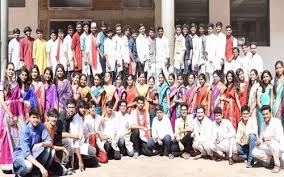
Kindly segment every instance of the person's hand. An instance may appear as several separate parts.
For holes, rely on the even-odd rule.
[[[224,65],[224,59],[222,57],[220,63],[222,65]]]
[[[35,144],[32,149],[33,152],[35,152],[39,150],[43,145],[43,143],[37,143],[39,144]]]
[[[164,145],[163,144],[162,140],[158,138],[158,140],[157,141],[160,146]]]
[[[263,140],[261,139],[257,139],[256,144],[258,146],[262,144],[263,142]]]
[[[84,163],[83,162],[79,162],[79,169],[80,171],[84,171]]]
[[[111,69],[111,65],[107,63],[107,66],[109,70]]]
[[[64,152],[67,157],[69,156],[69,154],[68,150],[64,147],[63,148],[63,154]]]
[[[143,128],[143,129],[145,132],[149,130],[148,128],[144,127]]]
[[[190,65],[191,64],[191,60],[187,60],[187,64]]]
[[[80,139],[80,135],[78,134],[74,134],[73,137],[75,139]]]
[[[42,175],[42,177],[48,177],[48,171],[43,167],[39,169],[41,170],[40,171]]]

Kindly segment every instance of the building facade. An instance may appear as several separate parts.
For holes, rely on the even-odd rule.
[[[246,42],[256,42],[259,44],[258,51],[262,56],[267,69],[273,70],[275,61],[280,60],[284,58],[282,53],[284,37],[284,19],[281,12],[284,2],[283,0],[79,0],[14,0],[10,2],[9,15],[9,34],[16,26],[22,30],[26,25],[30,25],[33,30],[33,35],[37,27],[44,29],[48,38],[49,29],[55,29],[60,27],[65,28],[69,24],[73,24],[78,20],[82,21],[86,20],[91,21],[95,21],[99,24],[103,20],[114,27],[116,23],[127,24],[137,29],[138,23],[144,23],[146,27],[163,25],[165,31],[165,35],[169,37],[171,42],[171,46],[173,46],[173,37],[174,25],[193,22],[206,24],[209,22],[215,23],[219,21],[223,22],[224,26],[231,24],[235,35],[238,39],[239,44]]]

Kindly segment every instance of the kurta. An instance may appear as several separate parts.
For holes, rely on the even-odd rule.
[[[38,67],[41,75],[43,74],[44,70],[45,69],[47,65],[46,50],[46,41],[44,39],[40,40],[41,39],[37,39],[34,41],[33,48],[33,58],[35,59],[34,64],[36,64]]]
[[[77,65],[75,67],[75,71],[79,71],[82,70],[82,54],[80,42],[80,34],[77,32],[73,35],[72,40],[72,45],[71,47],[73,51],[74,49],[75,54],[74,59],[76,59]]]
[[[33,46],[34,38],[29,37],[25,37],[20,40],[20,58],[23,59],[24,63],[28,70],[30,70],[33,64],[32,54],[33,50]]]

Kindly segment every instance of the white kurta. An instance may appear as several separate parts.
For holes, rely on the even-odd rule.
[[[8,48],[8,52],[10,56],[11,54],[11,61],[15,66],[15,71],[20,70],[24,64],[21,60],[20,62],[20,45],[19,41],[15,38],[13,38],[9,43]]]
[[[102,135],[107,138],[111,139],[111,144],[112,148],[116,151],[119,151],[119,149],[117,145],[117,140],[116,127],[115,122],[116,114],[114,111],[111,116],[111,117],[106,120],[103,117],[99,130],[100,130]],[[103,143],[103,145],[106,141],[106,139],[102,141]]]
[[[107,38],[104,43],[104,52],[107,59],[107,60],[106,64],[108,64],[110,65],[110,68],[106,65],[106,72],[108,72],[115,71],[116,61],[116,44],[114,39]]]
[[[50,40],[47,41],[46,46],[46,52],[49,53],[49,56],[47,56],[47,58],[49,57],[50,59],[50,60],[48,59],[47,62],[47,67],[52,67],[53,71],[54,73],[55,71],[56,64],[55,66],[52,66],[52,64],[55,60],[56,62],[56,55],[57,51],[54,49],[58,47],[56,46],[57,44],[56,42],[50,39]]]
[[[252,54],[250,59],[249,60],[248,67],[249,73],[252,69],[256,69],[258,71],[258,75],[259,74],[263,72],[263,61],[262,57],[258,54],[257,53],[253,55]]]
[[[138,57],[138,61],[142,63],[147,61],[148,59],[149,61],[149,48],[148,39],[146,35],[139,34],[136,40],[136,45]]]
[[[169,52],[169,42],[167,38],[163,36],[162,38],[158,37],[156,39],[156,59],[157,67],[162,68],[166,67],[165,66],[166,61],[167,63],[167,58],[169,58],[170,57]]]
[[[183,35],[181,34],[179,35],[175,35],[175,41],[174,58],[174,67],[177,69],[184,69],[184,57],[186,49],[185,43],[185,39]]]
[[[251,53],[246,53],[248,54],[241,56],[243,57],[240,57],[241,68],[243,69],[245,77],[245,81],[248,81],[249,79],[249,72],[250,74],[249,67],[249,61],[251,57]]]
[[[226,60],[225,59],[226,42],[226,37],[224,33],[220,32],[221,33],[216,34],[216,44],[215,42],[216,48],[216,52],[217,62],[221,62],[221,58],[222,59]],[[217,67],[218,67],[217,63],[215,66],[216,66],[215,70],[219,70],[221,69],[221,65],[220,64],[218,69]]]
[[[152,76],[156,78],[157,73],[156,72],[156,40],[155,38],[153,39],[149,37],[148,37],[149,53],[149,60],[146,62],[145,71],[148,72],[147,77],[150,78],[148,77]]]
[[[237,69],[242,68],[241,61],[240,62],[240,57],[235,58],[237,59],[232,59],[230,62],[226,61],[225,60],[224,69],[224,73],[226,74],[229,70],[233,70],[235,73]]]
[[[190,35],[190,36],[192,39],[193,48],[192,53],[192,62],[191,60],[192,66],[192,70],[196,71],[200,70],[198,69],[201,57],[202,45],[202,40],[199,36],[195,35],[194,36]]]
[[[92,43],[94,42],[96,48],[97,46],[97,38],[92,34],[88,35],[88,36],[86,40],[86,51],[85,51],[87,56],[89,56],[88,60],[91,61],[88,63],[94,64],[91,62],[93,62],[92,58],[93,56],[93,52]],[[97,49],[96,56],[97,56],[96,63],[96,68],[93,68],[91,64],[90,69],[92,69],[92,73],[93,75],[97,74],[101,74],[102,73],[102,69],[99,58],[100,59],[98,50]],[[88,74],[90,74],[89,72]]]
[[[165,116],[161,119],[163,120],[159,120],[156,116],[153,120],[152,127],[152,137],[154,140],[158,139],[158,138],[162,140],[166,135],[170,135],[173,140],[173,131],[171,125],[170,119],[166,116]]]
[[[217,41],[216,35],[212,33],[212,34],[206,36],[206,38],[205,43],[206,43],[205,47],[205,51],[207,54],[207,61],[204,61],[204,67],[205,67],[203,72],[205,73],[206,72],[211,74],[217,69],[215,68],[219,69],[221,68],[219,60],[217,60],[217,52],[216,39]]]
[[[56,50],[54,51],[57,57],[57,51],[59,46],[60,48],[59,57],[59,61],[58,63],[55,56],[55,62],[53,57],[53,60],[51,60],[52,67],[56,67],[56,65],[60,63],[61,64],[64,66],[64,70],[67,71],[67,57],[66,59],[67,49],[65,44],[64,46],[64,42],[62,39],[60,46],[59,45],[59,40],[58,38],[55,42],[55,47],[51,50]]]
[[[119,36],[116,34],[113,38],[116,44],[116,54],[117,64],[121,65],[118,67],[117,65],[117,71],[119,72],[123,70],[123,62],[125,63],[129,63],[130,61],[130,57],[128,43],[128,39],[125,35]]]
[[[64,44],[67,51],[67,54],[70,66],[68,66],[68,71],[74,71],[74,65],[73,54],[71,46],[72,44],[72,37],[68,34],[64,39]]]

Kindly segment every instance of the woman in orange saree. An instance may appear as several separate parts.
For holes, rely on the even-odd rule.
[[[187,89],[186,102],[188,106],[188,113],[190,114],[195,113],[195,112],[194,108],[195,110],[196,100],[196,96],[195,96],[197,92],[198,88],[196,84],[195,85],[195,81],[196,77],[194,73],[189,73],[188,78],[188,84],[186,88]]]
[[[239,81],[240,85],[240,89],[239,96],[240,104],[242,105],[246,105],[248,102],[247,96],[248,94],[248,83],[249,82],[245,81],[245,77],[243,69],[240,68],[236,71],[236,75]]]
[[[134,77],[133,75],[129,75],[127,79],[127,83],[128,85],[126,89],[126,91],[127,95],[126,100],[128,104],[127,106],[128,110],[128,114],[129,113],[136,108],[136,100],[135,100],[138,95],[137,90],[134,83],[135,81],[134,82]]]
[[[200,85],[197,91],[195,101],[196,99],[196,106],[201,105],[205,108],[205,113],[208,118],[210,117],[210,113],[211,97],[211,88],[209,84],[205,82],[207,81],[205,74],[201,73],[198,78],[199,78],[199,83]],[[195,108],[196,110],[196,107]]]
[[[238,80],[237,82],[237,78],[232,70],[231,70],[227,72],[226,77],[226,87],[227,87],[223,95],[220,99],[221,103],[221,107],[223,108],[223,116],[231,121],[235,129],[237,129],[238,122],[240,121],[240,111],[241,105],[239,99],[240,86]]]
[[[106,72],[104,78],[104,83],[103,87],[104,91],[102,98],[102,115],[104,115],[106,111],[106,104],[108,101],[112,101],[114,104],[113,110],[117,110],[116,109],[119,99],[118,95],[116,91],[116,87],[113,85],[112,84],[112,76],[111,72]]]

